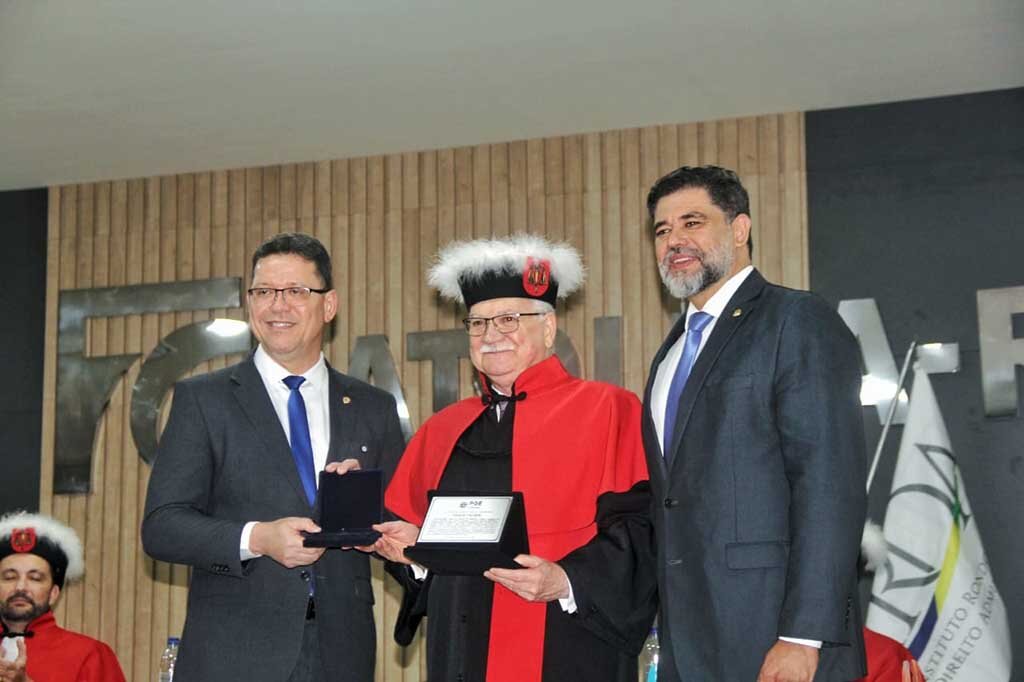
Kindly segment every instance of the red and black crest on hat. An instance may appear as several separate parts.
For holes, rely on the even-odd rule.
[[[550,262],[546,260],[541,260],[529,257],[523,272],[522,281],[524,290],[529,296],[539,298],[548,290],[551,280],[551,271]]]
[[[35,547],[37,543],[37,538],[35,528],[19,528],[13,529],[10,538],[10,545],[14,552],[19,553],[24,553],[32,551]]]

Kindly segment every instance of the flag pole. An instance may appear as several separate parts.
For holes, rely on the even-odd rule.
[[[867,477],[866,490],[869,493],[889,430],[893,421],[899,404],[900,394],[903,388],[917,342],[916,338],[912,340],[906,353],[892,401],[875,451],[870,469]]]

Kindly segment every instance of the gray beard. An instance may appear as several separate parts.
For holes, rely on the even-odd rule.
[[[672,250],[668,252],[663,260],[658,263],[659,273],[663,283],[671,295],[682,300],[687,300],[725,277],[732,268],[734,261],[734,253],[727,243],[723,249],[717,245],[711,250],[705,253],[695,252],[702,265],[698,271],[688,275],[684,273],[671,274],[667,261],[676,251]]]

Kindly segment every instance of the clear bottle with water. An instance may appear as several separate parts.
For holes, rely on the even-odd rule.
[[[657,627],[652,627],[649,635],[645,642],[639,657],[639,682],[656,682],[658,669],[659,655],[659,647]]]
[[[176,659],[180,642],[179,638],[175,637],[169,637],[167,641],[167,645],[161,656],[159,669],[158,682],[172,682],[173,678]]]

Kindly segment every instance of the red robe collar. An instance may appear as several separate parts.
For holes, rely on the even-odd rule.
[[[518,395],[525,392],[529,395],[538,392],[542,393],[574,379],[563,366],[557,356],[553,355],[544,360],[524,370],[517,378],[513,385],[513,394]],[[493,391],[489,381],[483,373],[479,372],[480,379],[485,393],[489,396],[496,395]]]
[[[417,526],[421,525],[427,509],[426,492],[437,487],[457,440],[486,408],[493,393],[489,383],[484,375],[479,373],[486,399],[468,398],[449,406],[429,419],[414,436],[400,462],[393,481],[387,491],[386,506],[394,513]],[[526,394],[522,403],[517,407],[513,451],[519,451],[517,440],[521,433],[520,424],[523,411],[529,413],[545,394],[558,387],[573,383],[584,383],[569,374],[556,356],[552,356],[524,370],[513,385],[515,395]],[[513,464],[513,489],[517,489],[517,467]]]

